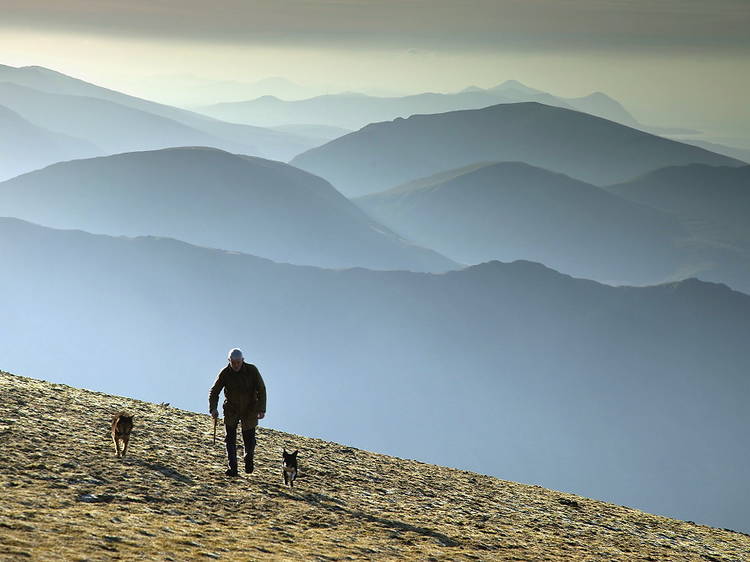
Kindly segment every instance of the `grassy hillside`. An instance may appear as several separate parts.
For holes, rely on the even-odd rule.
[[[750,536],[652,515],[632,509],[462,471],[377,454],[263,428],[259,429],[256,472],[233,480],[223,476],[224,450],[220,440],[212,447],[209,416],[41,381],[0,372],[0,559],[76,559],[157,558],[169,560],[204,559],[375,559],[379,558],[559,560],[582,559],[633,560],[742,560],[750,556]],[[124,407],[136,415],[129,457],[116,459],[108,434],[110,415]],[[301,476],[294,490],[283,487],[279,467],[282,446],[300,449]]]

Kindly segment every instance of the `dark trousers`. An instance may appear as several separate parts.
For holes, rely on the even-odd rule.
[[[230,469],[237,470],[237,453],[236,455],[237,445],[236,441],[237,435],[237,423],[233,426],[226,426],[226,435],[225,440],[228,459]],[[242,430],[242,435],[245,451],[245,461],[252,460],[256,444],[255,427]]]

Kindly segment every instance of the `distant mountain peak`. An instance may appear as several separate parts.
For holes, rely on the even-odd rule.
[[[495,91],[514,90],[519,91],[525,94],[542,94],[546,92],[532,88],[531,88],[516,80],[511,79],[505,81],[498,85],[490,89],[490,91]]]
[[[522,259],[515,260],[506,262],[499,260],[491,260],[467,267],[460,271],[471,271],[479,273],[504,271],[516,273],[527,273],[537,275],[548,275],[573,279],[570,275],[563,273],[540,262]]]

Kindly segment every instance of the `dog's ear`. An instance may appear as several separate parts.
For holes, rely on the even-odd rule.
[[[296,456],[297,455],[299,451],[297,450],[295,450],[293,454],[292,452],[292,456]]]
[[[286,455],[287,453],[285,448],[283,448],[283,454]]]

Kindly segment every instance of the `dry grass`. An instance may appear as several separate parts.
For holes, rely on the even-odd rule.
[[[367,452],[327,442],[260,428],[255,473],[235,479],[225,478],[223,443],[212,446],[209,416],[0,373],[0,559],[79,560],[143,559],[187,560],[198,559],[252,560],[261,559],[386,559],[413,558],[427,560],[750,560],[750,536],[647,514],[633,509],[475,474]],[[108,433],[111,414],[124,408],[136,414],[129,458],[117,459]],[[281,446],[300,448],[301,476],[294,490],[283,487],[280,466]]]

